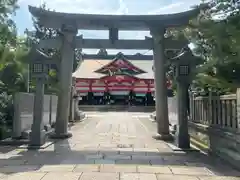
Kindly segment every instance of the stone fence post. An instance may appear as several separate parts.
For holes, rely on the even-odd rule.
[[[239,131],[240,129],[240,88],[238,88],[237,91],[236,95],[237,99],[237,124]]]
[[[195,107],[194,96],[192,91],[189,91],[189,99],[190,103],[189,101],[190,108],[189,113],[189,119],[190,121],[194,121],[195,119]]]
[[[22,135],[22,131],[21,126],[22,128],[22,122],[20,116],[21,118],[20,109],[20,93],[15,93],[14,98],[14,102],[13,100],[14,106],[14,112],[13,127],[12,138],[20,138]]]

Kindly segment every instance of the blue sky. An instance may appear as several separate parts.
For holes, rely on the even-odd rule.
[[[190,10],[191,6],[199,4],[201,0],[50,0],[46,1],[42,0],[19,0],[20,9],[18,10],[14,19],[17,25],[18,31],[20,35],[24,34],[24,30],[27,28],[30,30],[34,30],[32,25],[31,16],[28,10],[28,5],[38,6],[43,3],[46,2],[48,8],[56,11],[70,13],[77,13],[100,14],[164,14],[175,13]],[[119,34],[120,38],[125,39],[143,39],[145,35],[149,35],[149,32],[120,32]],[[82,31],[79,33],[83,34],[84,38],[107,38],[109,32],[105,31]],[[121,50],[127,54],[137,53],[136,51],[128,50]],[[89,53],[95,53],[97,50],[84,50],[84,52]],[[115,53],[120,51],[110,50],[109,53]],[[139,51],[137,52],[144,53],[148,51]]]

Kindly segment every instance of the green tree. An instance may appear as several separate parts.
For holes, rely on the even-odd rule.
[[[1,58],[0,66],[1,64],[0,73],[0,108],[0,128],[1,128],[0,132],[5,132],[7,129],[12,127],[13,113],[13,97],[14,93],[26,91],[27,83],[26,72],[27,74],[27,63],[25,62],[27,58],[28,52],[26,48],[25,48],[21,45],[16,45],[16,47],[12,48],[5,47],[1,46],[1,53],[0,60]],[[1,133],[0,136],[2,135]]]
[[[194,53],[200,56],[204,59],[204,63],[197,68],[199,73],[194,81],[194,86],[198,86],[204,89],[214,89],[223,93],[230,92],[234,92],[240,83],[240,36],[240,23],[239,0],[211,0],[207,8],[202,9],[201,13],[196,17],[191,20],[189,26],[182,28],[178,28],[170,31],[170,34],[176,37],[181,38],[182,36],[186,37],[189,41],[193,43],[195,47],[194,49]]]
[[[8,129],[11,125],[13,118],[13,107],[12,100],[13,94],[17,91],[21,91],[25,89],[24,71],[26,62],[24,64],[25,57],[27,53],[26,49],[25,49],[18,43],[23,39],[18,39],[16,35],[16,28],[15,24],[11,18],[14,14],[16,9],[18,8],[17,4],[17,0],[5,0],[0,2],[0,138],[4,138]]]
[[[49,66],[49,75],[46,91],[56,93],[58,88],[58,75],[59,71],[58,66],[61,60],[61,54],[60,50],[52,48],[53,49],[44,49],[43,47],[42,51],[49,56],[50,56],[52,61],[57,63],[58,64],[53,64]],[[35,31],[30,33],[29,34],[27,29],[26,31],[29,37],[27,38],[33,43],[39,44],[37,43],[42,39],[50,39],[56,37],[61,36],[60,29],[57,29],[47,28],[41,25],[36,18],[33,17],[33,24],[35,28]],[[81,59],[81,49],[75,49],[75,57],[73,65],[73,70],[74,72],[77,68]],[[39,7],[45,10],[50,10],[46,8],[46,4],[43,4]]]
[[[11,17],[15,12],[18,7],[17,4],[17,0],[3,0],[5,1],[0,1],[0,44],[3,45],[10,45],[14,46],[16,43],[16,27],[14,22],[11,18]]]

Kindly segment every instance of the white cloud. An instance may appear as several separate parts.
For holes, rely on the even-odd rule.
[[[184,2],[180,2],[171,4],[168,5],[155,10],[148,12],[148,14],[165,14],[165,12],[167,12],[171,11],[171,12],[175,9],[180,7],[180,6],[184,4]]]
[[[182,1],[170,4],[165,6],[158,9],[153,10],[148,12],[148,14],[162,14],[177,13],[190,10],[192,6],[196,5],[200,3],[200,0],[182,0]]]
[[[119,8],[116,12],[116,14],[128,14],[128,8],[125,3],[124,0],[119,0]]]
[[[28,5],[38,6],[41,4],[46,3],[47,7],[52,10],[55,10],[59,12],[74,13],[79,13],[98,14],[116,14],[117,11],[122,14],[123,10],[125,9],[123,0],[53,0],[49,1],[41,0],[30,0],[32,1],[26,0],[20,0],[19,3],[21,7],[21,5],[25,6]],[[120,6],[121,3],[122,9],[117,10]]]

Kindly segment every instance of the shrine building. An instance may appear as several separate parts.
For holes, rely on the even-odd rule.
[[[139,58],[139,60],[130,60],[125,57],[122,53],[118,53],[113,59],[100,59],[95,57],[94,59],[84,59],[79,67],[73,74],[76,79],[76,89],[81,98],[79,105],[80,104],[90,104],[88,105],[96,104],[94,105],[103,104],[119,104],[142,105],[154,105],[155,103],[154,97],[155,93],[154,83],[153,60],[146,60]],[[166,83],[170,92],[171,90],[171,84],[169,79]]]

